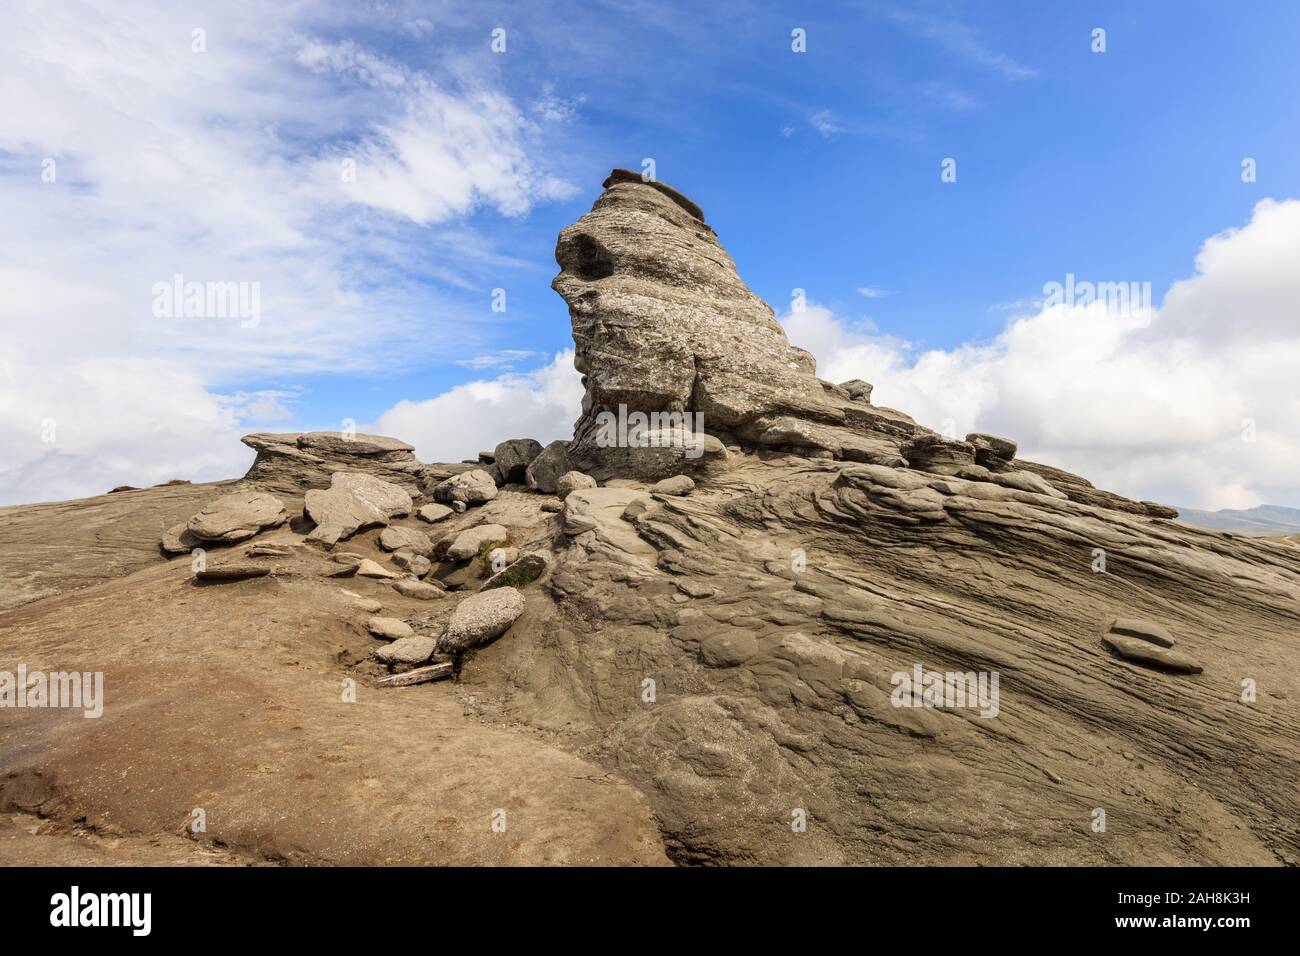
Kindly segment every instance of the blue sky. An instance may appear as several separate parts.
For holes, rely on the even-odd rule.
[[[487,12],[426,42],[374,43],[390,55],[417,62],[445,46],[490,68],[523,100],[547,82],[576,112],[554,167],[579,190],[571,199],[543,204],[513,222],[485,209],[467,220],[521,265],[483,273],[464,305],[488,312],[492,287],[507,288],[509,308],[479,329],[481,347],[553,353],[569,344],[567,313],[549,288],[555,235],[589,208],[609,167],[655,158],[658,175],[699,201],[750,285],[781,312],[796,287],[845,316],[872,320],[881,330],[927,346],[948,347],[997,335],[1008,318],[1006,304],[1038,296],[1045,281],[1070,273],[1150,281],[1157,295],[1183,275],[1204,238],[1246,221],[1259,197],[1300,195],[1300,125],[1295,93],[1300,84],[1293,42],[1300,33],[1300,5],[1271,3],[1250,17],[1224,3],[956,4],[872,4],[734,5],[735,13],[694,23],[693,4],[596,5],[544,31],[508,13]],[[312,380],[301,414],[323,420],[382,412],[395,392],[430,395],[475,375],[455,364],[434,364],[401,377],[338,383],[327,377]],[[498,23],[509,29],[506,55],[492,55],[485,38]],[[1261,180],[1251,188],[1240,181],[1241,158],[1256,157]],[[958,160],[958,182],[940,183],[939,162],[950,155]],[[790,52],[791,27],[808,30],[808,53]],[[1091,53],[1091,30],[1107,29],[1107,52]],[[888,293],[868,300],[861,286]]]
[[[1296,55],[1300,4],[1180,2],[1050,4],[1024,2],[692,3],[328,3],[122,4],[85,0],[52,6],[19,0],[0,45],[0,230],[11,253],[0,277],[10,334],[0,349],[0,502],[67,497],[180,476],[208,480],[239,473],[250,454],[236,440],[245,431],[333,429],[350,420],[412,440],[424,459],[460,458],[509,437],[563,438],[577,410],[567,313],[550,286],[556,233],[588,210],[610,168],[654,159],[657,176],[698,200],[748,283],[784,318],[793,341],[814,351],[825,377],[874,380],[878,397],[932,426],[1009,432],[1029,453],[1127,493],[1211,508],[1300,503],[1300,402],[1291,383],[1300,334],[1293,321],[1300,180]],[[159,322],[146,291],[174,275],[260,284],[262,317],[254,329],[225,320]],[[1069,273],[1096,281],[1150,281],[1159,315],[1153,324],[1043,312],[1042,286]],[[804,289],[812,311],[789,316],[792,289]],[[940,161],[956,159],[957,181],[940,182]],[[356,183],[340,183],[341,161],[356,162]],[[1257,162],[1257,182],[1242,182],[1243,158]],[[791,51],[793,29],[806,30],[806,53]],[[1186,292],[1165,309],[1165,292],[1181,281]],[[1105,29],[1105,53],[1092,52],[1094,28]],[[496,288],[506,290],[506,312],[491,310]],[[57,162],[57,183],[39,178],[46,162]],[[492,51],[493,30],[505,30],[505,52]],[[1261,436],[1242,444],[1247,419]]]

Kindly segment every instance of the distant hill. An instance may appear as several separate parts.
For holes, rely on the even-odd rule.
[[[1300,509],[1269,505],[1262,505],[1249,509],[1225,509],[1213,512],[1179,508],[1179,520],[1198,526],[1250,536],[1280,536],[1300,534]]]

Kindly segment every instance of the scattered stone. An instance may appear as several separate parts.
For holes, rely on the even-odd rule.
[[[207,582],[223,582],[263,576],[267,575],[270,569],[266,565],[235,563],[228,563],[217,566],[209,566],[195,574],[196,580]]]
[[[374,636],[390,640],[412,637],[415,633],[411,626],[400,619],[376,616],[369,619],[367,626],[370,633]]]
[[[248,539],[268,528],[283,524],[288,517],[284,504],[278,497],[261,492],[235,492],[224,496],[204,506],[202,510],[189,519],[186,528],[196,537],[208,542],[233,543]]]
[[[556,494],[558,479],[570,470],[567,450],[570,442],[558,440],[546,446],[542,451],[529,465],[526,471],[527,484],[530,488],[549,494]]]
[[[556,483],[555,495],[562,501],[573,491],[586,488],[597,488],[597,482],[589,476],[581,472],[575,471],[570,471],[561,476]]]
[[[447,630],[439,642],[439,650],[448,653],[457,653],[491,640],[506,632],[524,611],[525,603],[523,595],[513,587],[503,586],[467,598],[458,605],[449,620]]]
[[[432,600],[442,598],[445,594],[444,590],[433,584],[420,581],[402,579],[394,582],[393,587],[397,592],[405,596],[421,600]]]
[[[206,544],[191,532],[182,524],[171,527],[163,533],[160,547],[163,552],[170,555],[189,553],[195,548],[202,547]]]
[[[435,501],[455,507],[457,503],[463,506],[482,504],[496,497],[498,490],[496,482],[488,472],[481,469],[473,469],[450,477],[434,487],[432,493]]]
[[[458,514],[464,513],[467,509],[467,505],[461,501],[454,501],[451,506],[453,511]]]
[[[436,647],[436,642],[433,638],[423,635],[413,635],[395,640],[393,643],[376,648],[372,653],[377,660],[387,664],[422,664],[432,656]]]
[[[371,559],[363,559],[354,566],[356,568],[354,573],[367,578],[386,579],[397,579],[399,575],[382,567]]]
[[[484,524],[462,531],[447,548],[445,553],[447,558],[454,561],[464,561],[475,557],[484,544],[503,542],[508,538],[507,528],[497,524]]]
[[[527,469],[543,450],[540,443],[532,439],[511,439],[497,445],[492,457],[503,484],[516,484],[525,482]]]
[[[393,564],[420,579],[432,569],[432,563],[428,558],[421,555],[417,555],[405,550],[401,550],[394,553],[391,557]]]
[[[479,590],[484,591],[506,586],[521,587],[541,577],[551,566],[551,557],[544,551],[530,551],[520,556],[501,571],[491,576]]]
[[[435,503],[430,503],[422,506],[417,510],[416,514],[419,519],[431,523],[435,523],[445,519],[453,513],[452,509],[444,505]]]
[[[1162,625],[1133,618],[1117,617],[1109,626],[1110,632],[1139,638],[1162,647],[1168,648],[1174,646],[1175,642],[1170,632]]]
[[[689,495],[695,488],[695,481],[686,475],[678,475],[655,482],[650,489],[651,493],[672,496],[682,496]]]
[[[356,576],[359,568],[359,563],[351,563],[324,572],[324,576],[332,578],[350,578]]]
[[[1200,674],[1203,670],[1202,666],[1187,655],[1155,645],[1144,639],[1112,633],[1108,633],[1101,638],[1110,647],[1126,659],[1159,666],[1172,671],[1191,674]]]
[[[383,606],[379,601],[367,598],[357,596],[350,602],[351,606],[374,615],[378,614],[382,610]]]
[[[341,564],[358,564],[365,559],[365,556],[356,552],[344,551],[331,553],[330,561]]]
[[[284,546],[263,544],[253,546],[248,549],[246,554],[251,557],[285,557],[291,554],[291,549]]]
[[[389,526],[380,533],[379,544],[383,550],[393,552],[401,550],[409,551],[417,555],[427,556],[433,551],[433,542],[424,532],[411,528]]]
[[[540,508],[541,511],[549,513],[557,513],[561,511],[563,507],[561,502],[553,500],[549,500],[541,503]]]

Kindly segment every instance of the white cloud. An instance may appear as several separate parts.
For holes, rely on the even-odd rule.
[[[910,413],[922,423],[939,429],[950,419],[958,432],[987,431],[1017,439],[1023,455],[1082,474],[1099,486],[1137,497],[1203,508],[1246,507],[1261,503],[1300,506],[1300,390],[1294,385],[1300,362],[1300,329],[1293,306],[1300,298],[1300,201],[1258,203],[1249,225],[1209,238],[1196,258],[1196,274],[1173,285],[1155,314],[1110,312],[1101,302],[1085,307],[1053,306],[1013,320],[992,343],[920,352],[904,341],[862,331],[817,305],[782,319],[792,341],[819,357],[819,375],[835,382],[860,377],[876,385],[872,400]],[[1241,438],[1253,420],[1255,441]]]
[[[480,450],[491,450],[497,443],[512,438],[535,438],[544,445],[554,440],[572,438],[573,425],[580,413],[583,391],[580,376],[573,367],[574,351],[570,349],[558,353],[551,363],[535,371],[461,384],[434,398],[421,401],[404,400],[382,414],[371,430],[400,438],[415,446],[417,457],[425,461],[456,461],[475,457]]]
[[[0,382],[0,503],[98,493],[117,483],[143,484],[155,478],[238,475],[246,451],[237,436],[259,422],[286,421],[290,396],[252,392],[267,378],[288,382],[297,374],[397,371],[482,348],[482,289],[519,264],[502,257],[461,219],[482,208],[512,217],[572,189],[543,166],[547,114],[527,117],[497,85],[460,63],[435,78],[436,56],[415,69],[355,43],[320,39],[347,26],[345,8],[235,1],[206,7],[200,15],[175,4],[88,2],[7,4],[0,44],[0,233],[7,256],[0,268],[0,313],[5,316]],[[152,316],[152,287],[180,273],[188,280],[258,284],[261,320],[254,328],[233,319],[159,319]],[[59,422],[57,443],[39,440],[45,419]],[[368,36],[394,11],[365,13]],[[341,159],[356,159],[356,182],[344,182]],[[192,29],[205,29],[206,52],[194,52]],[[388,25],[395,33],[411,26],[397,19]]]
[[[829,138],[842,131],[831,110],[827,109],[813,114],[809,117],[809,122],[824,138]]]

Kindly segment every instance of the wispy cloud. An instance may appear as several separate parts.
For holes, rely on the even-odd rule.
[[[827,108],[811,115],[809,119],[810,125],[825,138],[829,138],[842,131],[842,127],[837,122],[832,111]]]
[[[455,364],[463,367],[476,369],[495,368],[509,368],[529,358],[535,357],[538,353],[532,350],[504,350],[499,352],[478,355],[467,359],[457,360]]]
[[[885,10],[887,18],[911,35],[930,42],[968,63],[994,72],[1010,80],[1025,80],[1037,76],[1037,70],[1019,62],[1010,55],[994,48],[976,29],[944,12],[932,12],[900,7],[890,7]]]

